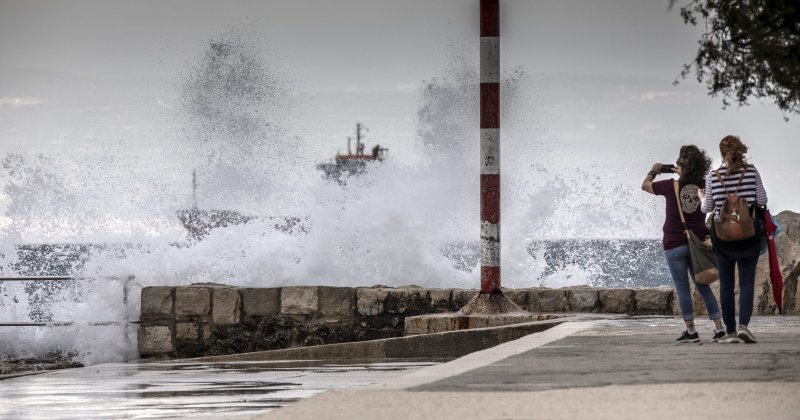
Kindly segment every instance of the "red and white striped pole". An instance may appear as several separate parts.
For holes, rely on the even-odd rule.
[[[501,286],[500,263],[500,103],[500,75],[499,0],[480,0],[480,123],[481,159],[480,182],[481,229],[480,233],[481,243],[481,293],[498,292]]]

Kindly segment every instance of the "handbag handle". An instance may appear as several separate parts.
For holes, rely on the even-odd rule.
[[[679,196],[679,181],[674,179],[673,183],[676,201],[678,206],[678,212],[680,216],[684,229],[684,233],[689,237],[688,228],[687,228],[680,199]]]

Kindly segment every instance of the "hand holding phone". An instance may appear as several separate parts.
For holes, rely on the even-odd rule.
[[[674,173],[674,170],[676,166],[673,164],[662,164],[661,167],[661,174],[670,174]]]

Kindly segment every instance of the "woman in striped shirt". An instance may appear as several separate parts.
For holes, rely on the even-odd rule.
[[[760,222],[756,221],[756,236],[740,241],[722,241],[717,237],[715,227],[711,228],[711,235],[714,246],[720,278],[720,300],[723,320],[726,326],[726,335],[719,342],[736,343],[741,339],[747,343],[758,342],[748,327],[753,310],[755,274],[763,235],[758,227]],[[705,193],[701,207],[701,212],[714,214],[714,224],[720,220],[720,212],[728,192],[737,191],[738,196],[746,199],[752,215],[756,205],[764,207],[767,203],[767,196],[758,171],[755,166],[748,164],[744,156],[748,149],[737,137],[729,135],[721,140],[720,148],[723,164],[719,169],[709,171],[705,179]],[[735,269],[738,265],[740,287],[739,302],[739,325],[737,330],[735,314]]]

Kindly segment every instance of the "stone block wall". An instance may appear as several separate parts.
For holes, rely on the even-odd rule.
[[[405,318],[409,316],[457,311],[478,293],[478,289],[426,289],[413,287],[403,288],[360,288],[313,286],[293,286],[278,288],[243,288],[212,284],[198,284],[189,286],[168,287],[162,286],[143,288],[141,296],[141,324],[138,334],[139,352],[142,357],[195,357],[398,337],[403,335]],[[524,310],[540,313],[588,312],[671,315],[673,311],[673,291],[669,288],[641,289],[609,289],[586,287],[557,288],[505,289],[505,294]]]

